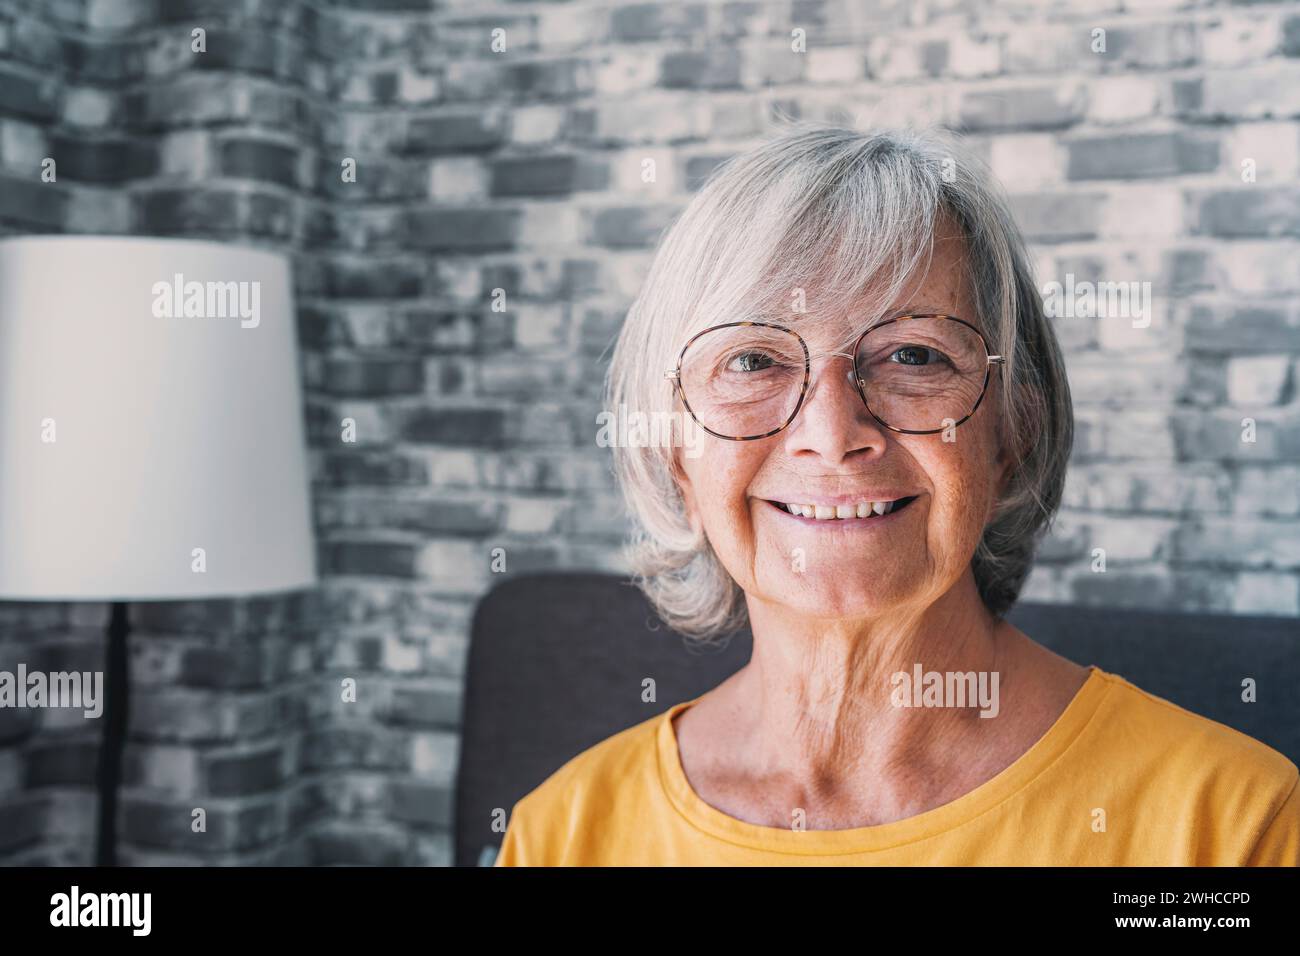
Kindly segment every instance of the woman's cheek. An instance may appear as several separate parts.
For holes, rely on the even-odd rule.
[[[970,449],[960,453],[949,445],[950,454],[936,463],[934,487],[936,500],[930,516],[930,549],[933,556],[944,556],[938,563],[951,570],[962,570],[981,539],[992,502],[993,485],[984,461],[983,449]]]
[[[725,467],[721,462],[716,468],[703,467],[692,478],[694,508],[699,521],[712,548],[725,568],[734,574],[751,566],[753,556],[748,552],[757,546],[751,519],[745,509],[747,502],[743,494],[737,494],[730,485]],[[739,574],[736,581],[743,586],[748,582]]]

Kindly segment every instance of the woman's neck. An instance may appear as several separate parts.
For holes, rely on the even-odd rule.
[[[954,799],[995,775],[1025,751],[1052,724],[1081,682],[1078,668],[1033,643],[1011,625],[993,618],[980,599],[970,574],[924,610],[904,609],[866,621],[820,621],[754,600],[750,605],[754,644],[749,664],[679,719],[681,729],[694,722],[699,730],[679,734],[683,764],[701,796],[733,815],[769,825],[787,824],[794,807],[807,808],[811,829],[869,825],[913,815]],[[752,802],[754,792],[763,794],[761,805]]]

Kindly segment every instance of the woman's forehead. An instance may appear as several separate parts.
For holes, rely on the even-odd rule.
[[[856,303],[840,308],[789,314],[782,324],[798,333],[811,346],[833,349],[845,347],[868,329],[882,323],[910,316],[927,315],[947,315],[965,320],[978,328],[981,324],[968,305],[956,297],[944,296],[931,297],[892,302],[887,307],[870,301]]]
[[[765,290],[763,311],[772,315],[783,313],[788,321],[829,328],[852,328],[908,313],[934,313],[957,314],[970,311],[973,291],[961,243],[939,240],[924,259],[871,275],[854,275],[851,269],[827,267],[826,281],[814,279],[802,287],[790,283],[786,288]]]
[[[909,257],[900,249],[888,268],[859,272],[843,256],[821,263],[815,274],[788,270],[788,263],[777,262],[748,290],[718,288],[702,303],[689,334],[724,323],[747,320],[770,323],[795,330],[812,346],[815,341],[827,349],[845,349],[866,329],[887,320],[909,314],[942,314],[955,316],[979,327],[963,243],[941,233],[922,256]]]

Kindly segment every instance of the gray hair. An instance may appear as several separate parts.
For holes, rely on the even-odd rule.
[[[1060,503],[1073,437],[1072,405],[1059,344],[1043,310],[1024,242],[1003,195],[987,169],[948,135],[934,131],[861,131],[830,126],[799,124],[720,165],[662,239],[645,282],[630,310],[616,344],[607,381],[606,406],[657,414],[675,409],[671,383],[664,377],[689,334],[723,321],[788,316],[792,289],[805,296],[807,313],[842,316],[847,301],[887,307],[912,275],[927,268],[938,229],[947,221],[962,235],[975,302],[992,352],[1004,355],[996,435],[1014,464],[971,562],[979,594],[991,613],[1000,618],[1014,605],[1029,571],[1038,542]],[[744,625],[747,615],[742,591],[722,566],[702,532],[691,529],[677,481],[678,464],[672,447],[633,447],[615,446],[615,470],[635,523],[629,558],[638,584],[668,625],[693,638],[721,637]],[[845,317],[845,342],[855,333]]]

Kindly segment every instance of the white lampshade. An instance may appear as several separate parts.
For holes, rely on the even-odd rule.
[[[50,236],[0,240],[0,599],[149,600],[245,595],[309,587],[316,579],[289,263],[277,253],[202,241],[107,237]]]

